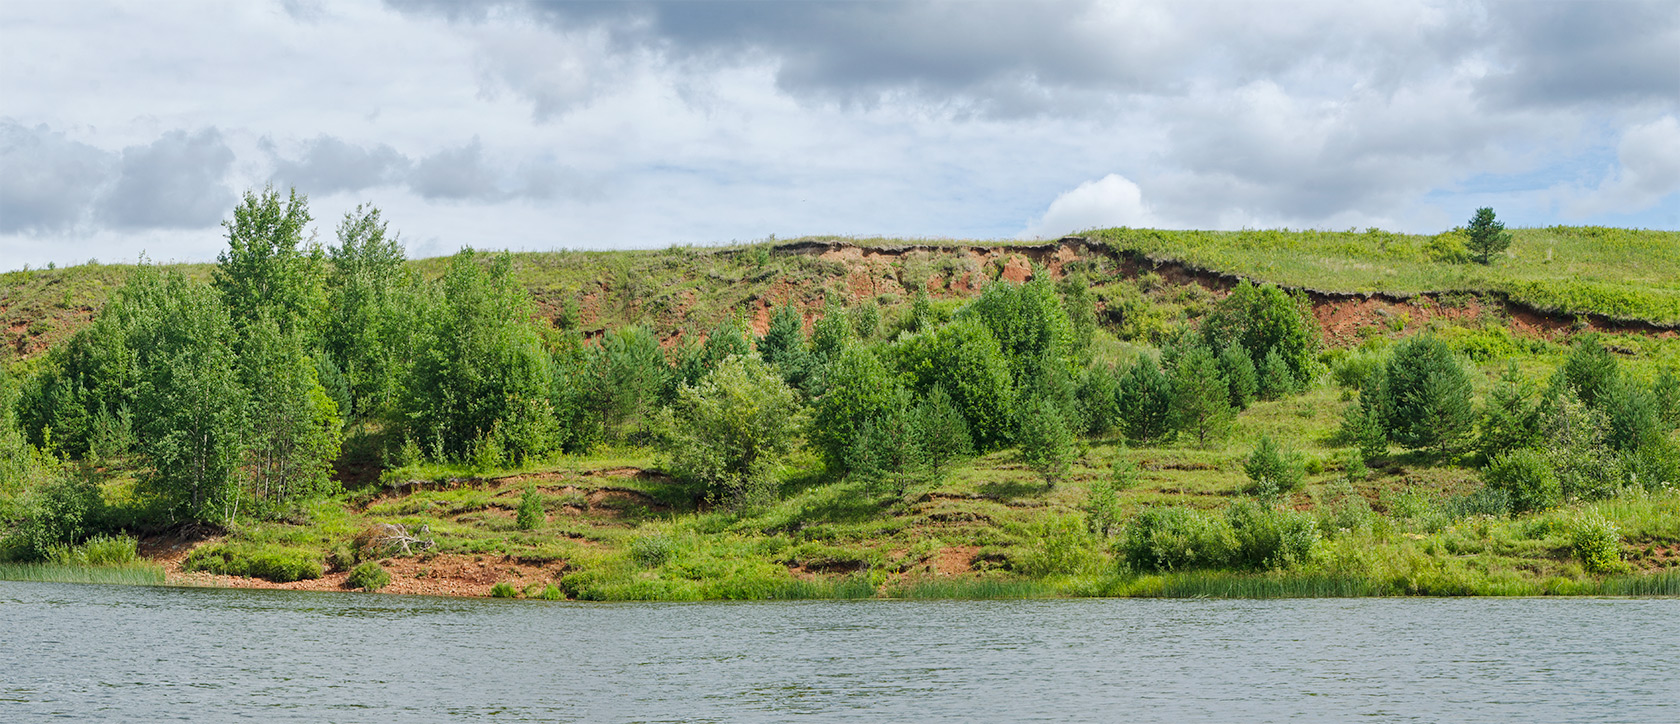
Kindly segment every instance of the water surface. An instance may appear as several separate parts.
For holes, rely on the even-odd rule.
[[[696,721],[1294,721],[1680,721],[1680,600],[1532,599],[898,601],[668,604],[589,604],[315,593],[0,582],[0,721],[31,721],[54,717],[109,720],[422,721],[461,719],[613,722]]]

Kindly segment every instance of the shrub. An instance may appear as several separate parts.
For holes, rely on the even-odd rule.
[[[1227,512],[1227,519],[1234,534],[1236,546],[1232,561],[1234,565],[1257,570],[1285,568],[1310,559],[1321,537],[1316,521],[1306,514],[1298,511],[1268,508],[1251,501],[1237,501]]]
[[[1204,445],[1225,438],[1235,416],[1229,401],[1229,387],[1220,373],[1214,355],[1204,346],[1194,345],[1177,360],[1172,377],[1174,427],[1183,433],[1195,438],[1198,444]]]
[[[1586,335],[1576,342],[1570,356],[1560,370],[1564,381],[1582,402],[1590,406],[1597,406],[1600,395],[1608,391],[1618,374],[1618,363],[1603,346],[1597,335]]]
[[[1146,508],[1127,526],[1120,545],[1121,557],[1130,568],[1140,572],[1185,570],[1223,566],[1230,562],[1237,548],[1234,532],[1226,519],[1189,508],[1175,507]]]
[[[1287,363],[1274,349],[1267,353],[1259,369],[1257,387],[1258,394],[1261,399],[1272,400],[1282,398],[1294,390],[1296,382]]]
[[[539,596],[542,600],[562,600],[564,595],[560,588],[555,584],[551,582],[543,589]]]
[[[1301,465],[1294,455],[1287,455],[1280,450],[1270,436],[1263,436],[1243,466],[1250,481],[1250,489],[1253,494],[1264,499],[1274,499],[1299,489],[1304,482],[1304,474]]]
[[[1205,343],[1216,349],[1234,341],[1248,352],[1263,381],[1266,374],[1265,355],[1276,352],[1286,366],[1291,379],[1304,381],[1314,379],[1315,356],[1321,344],[1321,331],[1305,297],[1299,294],[1292,295],[1271,284],[1257,287],[1245,280],[1217,303],[1202,324],[1201,331]]]
[[[55,546],[50,549],[46,558],[51,563],[70,566],[118,566],[134,563],[139,559],[136,539],[128,536],[107,536],[100,533],[76,546]]]
[[[1409,338],[1397,347],[1385,369],[1382,385],[1382,406],[1383,424],[1391,440],[1411,449],[1431,448],[1444,452],[1452,452],[1472,430],[1476,420],[1471,400],[1471,383],[1467,372],[1444,343],[1432,334]]]
[[[1250,355],[1235,342],[1227,344],[1221,349],[1218,360],[1220,368],[1226,379],[1229,386],[1231,405],[1239,410],[1247,409],[1259,395],[1260,385],[1257,371]]]
[[[193,551],[183,562],[183,569],[229,575],[260,578],[279,583],[320,578],[323,574],[322,566],[312,553],[298,549],[275,546],[236,543],[204,546]]]
[[[1550,509],[1562,501],[1562,491],[1556,474],[1546,454],[1534,449],[1520,449],[1497,456],[1483,473],[1485,484],[1490,488],[1505,491],[1510,497],[1512,511],[1519,512]]]
[[[1082,572],[1089,567],[1094,554],[1090,546],[1090,535],[1077,516],[1067,515],[1053,515],[1045,518],[1032,527],[1030,544],[1027,553],[1019,560],[1020,571],[1027,575],[1037,577],[1059,574],[1074,574]]]
[[[1508,451],[1537,446],[1540,441],[1542,412],[1538,397],[1532,386],[1521,377],[1513,362],[1490,393],[1482,419],[1477,447],[1486,459],[1490,460]]]
[[[1381,352],[1362,349],[1354,353],[1342,355],[1331,367],[1331,376],[1337,385],[1347,389],[1364,390],[1374,378],[1380,375],[1387,361],[1387,355]]]
[[[14,556],[27,561],[45,560],[55,548],[72,546],[93,534],[100,528],[105,507],[98,487],[92,480],[79,475],[71,475],[52,479],[31,493],[26,499],[22,518],[7,538],[7,544]]]
[[[1089,530],[1096,535],[1105,538],[1120,530],[1121,525],[1118,492],[1136,485],[1137,466],[1123,457],[1117,456],[1112,465],[1112,473],[1108,476],[1098,476],[1091,481],[1083,509]]]
[[[1009,359],[990,330],[978,320],[965,317],[935,330],[905,337],[893,346],[890,353],[898,372],[908,377],[915,390],[931,396],[935,387],[943,387],[951,402],[962,414],[974,447],[980,450],[993,450],[1006,447],[1012,435],[1014,418],[1014,384]]]
[[[659,444],[677,477],[699,485],[715,500],[726,500],[736,506],[752,504],[775,495],[776,474],[788,454],[798,445],[805,415],[797,397],[777,373],[755,358],[736,356],[725,360],[696,387],[683,387],[672,406]],[[876,400],[876,395],[863,395],[863,390],[841,387],[830,402],[829,415]]]
[[[523,492],[517,509],[516,522],[517,527],[522,530],[533,530],[540,526],[545,520],[546,515],[542,496],[533,485],[525,488]]]
[[[638,564],[647,568],[656,568],[671,560],[676,550],[676,543],[664,535],[656,535],[637,538],[631,544],[630,548],[631,558]]]
[[[351,588],[358,588],[370,591],[378,591],[390,583],[392,576],[375,561],[367,561],[355,567],[345,581],[345,586]]]
[[[1602,517],[1591,515],[1577,520],[1570,531],[1571,549],[1587,571],[1595,573],[1621,572],[1626,567],[1621,558],[1621,538],[1618,526]]]
[[[496,598],[513,598],[517,597],[518,593],[517,589],[510,583],[504,581],[496,583],[491,589],[490,596]]]

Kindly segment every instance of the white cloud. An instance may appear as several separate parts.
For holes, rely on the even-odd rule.
[[[1142,227],[1157,224],[1156,218],[1144,201],[1139,186],[1121,175],[1111,173],[1098,180],[1086,182],[1054,199],[1044,214],[1018,235],[1018,239],[1054,238],[1070,233],[1089,229],[1123,226]]]
[[[1618,147],[1619,168],[1596,188],[1578,195],[1566,204],[1568,213],[1580,217],[1603,213],[1627,213],[1648,209],[1664,198],[1680,190],[1680,122],[1673,116],[1666,116],[1653,122],[1631,127],[1623,136]]]

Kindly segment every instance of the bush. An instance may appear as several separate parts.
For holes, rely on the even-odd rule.
[[[128,536],[108,536],[99,534],[76,546],[53,546],[46,557],[47,561],[58,565],[77,566],[117,566],[135,563],[139,559],[136,539]]]
[[[1219,348],[1231,342],[1237,343],[1251,355],[1251,360],[1261,377],[1261,394],[1265,393],[1266,356],[1275,352],[1286,367],[1289,379],[1303,381],[1315,379],[1315,357],[1321,344],[1321,330],[1306,298],[1299,294],[1292,295],[1269,283],[1258,287],[1245,280],[1214,306],[1201,327],[1203,339],[1210,347]]]
[[[345,581],[345,586],[351,588],[358,588],[370,591],[376,591],[380,590],[389,584],[392,576],[375,561],[367,561],[355,567]]]
[[[544,522],[546,517],[543,498],[534,486],[527,486],[523,492],[517,509],[516,522],[517,527],[522,530],[534,530]]]
[[[74,545],[96,533],[102,526],[105,508],[98,486],[91,480],[78,475],[54,478],[26,497],[23,517],[7,538],[6,545],[12,556],[25,561],[38,561],[47,559],[55,549]]]
[[[1485,484],[1492,489],[1505,491],[1510,497],[1512,511],[1519,513],[1552,508],[1562,502],[1562,491],[1559,481],[1550,461],[1543,452],[1533,449],[1522,449],[1499,455],[1483,473]]]
[[[1117,532],[1121,526],[1120,514],[1121,508],[1118,498],[1118,492],[1136,486],[1138,472],[1135,464],[1123,457],[1117,455],[1112,464],[1111,475],[1096,477],[1091,481],[1083,509],[1088,527],[1093,534],[1105,538]]]
[[[182,564],[184,570],[257,578],[281,583],[320,578],[323,574],[323,567],[313,554],[304,550],[274,546],[246,544],[218,544],[201,547],[193,551]]]
[[[638,538],[632,541],[630,548],[631,558],[638,564],[647,568],[657,568],[673,558],[677,548],[676,543],[664,535],[656,535]]]
[[[1022,573],[1036,577],[1059,574],[1073,574],[1080,573],[1087,569],[1095,555],[1090,546],[1091,537],[1076,515],[1053,515],[1042,520],[1032,528],[1028,552],[1020,559],[1019,568]]]
[[[551,582],[541,592],[538,597],[544,600],[562,600],[564,595],[560,588],[555,584]]]
[[[1017,435],[1020,460],[1043,478],[1048,486],[1053,486],[1068,474],[1074,455],[1074,436],[1064,413],[1049,400],[1042,398],[1034,398],[1025,403],[1025,408]]]
[[[1595,515],[1581,518],[1573,526],[1570,533],[1571,549],[1588,572],[1599,573],[1619,572],[1626,569],[1621,557],[1621,538],[1619,528],[1613,523]]]
[[[1231,405],[1239,410],[1247,409],[1259,395],[1260,385],[1257,371],[1250,355],[1235,342],[1227,344],[1221,349],[1218,360],[1221,371],[1229,384]]]
[[[1296,388],[1296,381],[1287,363],[1275,350],[1268,352],[1259,368],[1257,388],[1260,399],[1272,400],[1279,399],[1291,393]]]
[[[1285,568],[1310,559],[1321,538],[1316,521],[1303,512],[1264,507],[1251,501],[1238,501],[1226,512],[1236,543],[1232,564],[1256,570]]]
[[[1121,558],[1134,572],[1176,571],[1218,567],[1228,564],[1237,550],[1237,543],[1234,532],[1226,519],[1189,508],[1176,507],[1146,508],[1127,527],[1120,545]]]
[[[682,388],[672,406],[659,445],[679,478],[700,485],[712,499],[728,501],[733,507],[753,504],[775,496],[776,473],[788,454],[799,444],[804,417],[798,398],[777,373],[754,357],[733,356],[725,360],[697,386]],[[836,391],[829,414],[836,414],[859,396]],[[863,390],[841,388],[859,394]]]
[[[507,582],[498,582],[491,589],[490,596],[496,598],[515,598],[518,594],[517,589],[511,584]]]
[[[1251,482],[1250,491],[1259,498],[1274,499],[1299,489],[1304,482],[1304,474],[1301,465],[1294,455],[1285,455],[1269,436],[1263,436],[1245,463],[1244,470]]]

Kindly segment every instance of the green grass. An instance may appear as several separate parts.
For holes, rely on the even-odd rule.
[[[89,566],[42,563],[30,564],[0,563],[0,580],[46,582],[117,584],[126,585],[164,585],[165,573],[161,566],[148,562],[115,566]]]
[[[1398,234],[1383,231],[1251,230],[1231,232],[1104,229],[1091,235],[1115,249],[1184,261],[1195,266],[1285,285],[1332,291],[1405,293],[1461,291],[1498,291],[1538,309],[1680,324],[1680,232],[1589,227],[1551,227],[1540,229],[1513,229],[1513,246],[1491,265],[1436,260],[1429,248],[1433,236]]]

